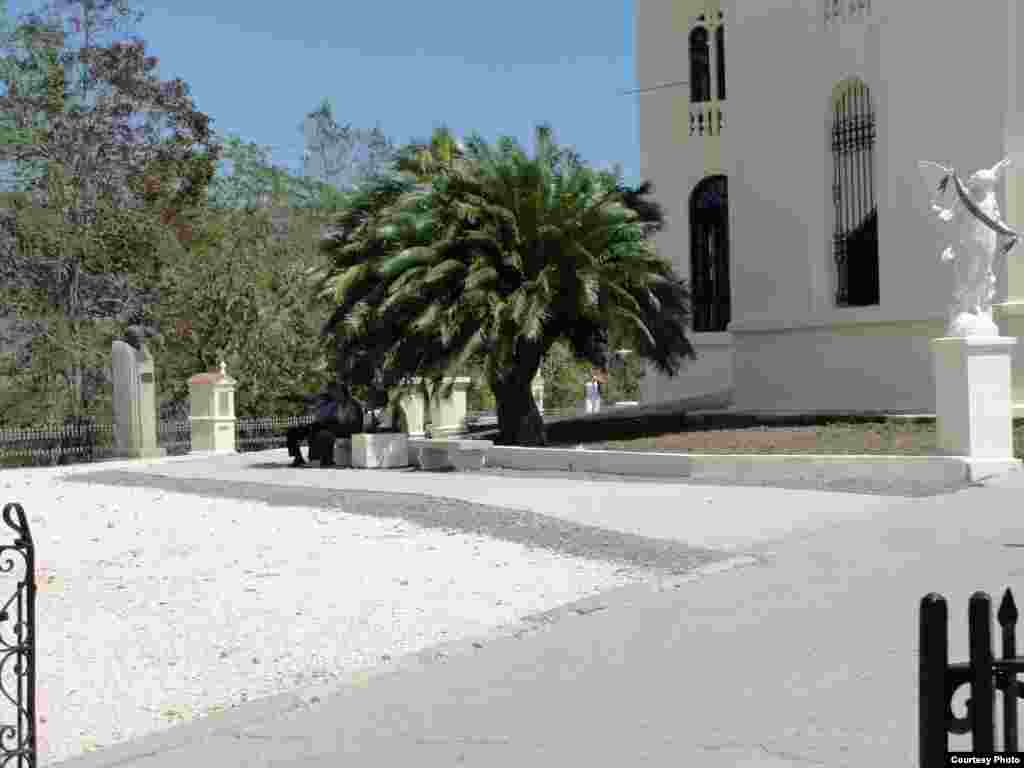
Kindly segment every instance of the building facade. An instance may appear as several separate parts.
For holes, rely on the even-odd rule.
[[[736,408],[766,410],[935,410],[930,338],[942,336],[953,289],[954,267],[939,260],[945,237],[929,211],[931,196],[917,168],[919,159],[953,165],[963,176],[1010,156],[1014,161],[1000,205],[1010,226],[1024,227],[1024,98],[1016,42],[1024,22],[1015,0],[941,4],[913,0],[636,0],[636,64],[639,89],[682,81],[681,85],[641,91],[639,113],[642,178],[650,179],[669,219],[656,244],[689,283],[693,296],[693,341],[699,356],[672,379],[648,371],[643,400],[653,402],[730,391]],[[1003,265],[996,313],[1002,334],[1024,337],[1024,248],[1018,248]],[[1024,416],[1024,351],[1019,344],[1014,366],[1014,400]]]

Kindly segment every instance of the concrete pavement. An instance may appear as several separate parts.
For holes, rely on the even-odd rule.
[[[952,659],[966,660],[966,604],[977,588],[998,596],[1004,586],[1024,585],[1024,552],[1008,545],[1024,543],[1021,472],[949,495],[912,499],[785,491],[621,482],[584,490],[576,479],[561,486],[532,482],[532,494],[493,482],[474,485],[472,477],[361,473],[358,488],[382,479],[393,493],[422,480],[421,492],[435,492],[430,483],[459,481],[462,493],[498,493],[485,503],[542,503],[547,514],[568,514],[653,536],[682,537],[694,544],[731,537],[732,546],[761,556],[761,563],[685,582],[664,591],[635,586],[591,599],[591,605],[516,636],[498,637],[446,656],[425,656],[374,677],[362,677],[318,697],[294,696],[287,708],[264,701],[65,763],[66,768],[167,768],[189,764],[234,767],[378,765],[462,766],[580,765],[735,766],[910,766],[916,763],[916,671],[918,600],[936,590],[950,599]],[[744,522],[761,526],[755,534],[740,530]],[[344,471],[321,473],[342,483]],[[227,463],[222,472],[246,471]],[[181,472],[199,472],[180,461]]]

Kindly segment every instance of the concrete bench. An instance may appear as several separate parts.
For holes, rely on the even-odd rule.
[[[429,471],[440,471],[450,469],[465,470],[478,469],[485,465],[487,450],[493,446],[493,441],[448,439],[428,439],[415,441],[414,445],[417,455],[420,468]]]
[[[452,454],[457,446],[455,441],[444,439],[425,439],[417,441],[419,461],[419,467],[424,470],[433,471],[438,471],[455,468],[452,459]]]
[[[480,469],[485,466],[488,452],[493,446],[493,441],[479,440],[456,440],[457,448],[453,453],[453,462],[457,470],[462,471]]]

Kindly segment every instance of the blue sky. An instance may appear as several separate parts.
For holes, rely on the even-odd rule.
[[[295,170],[301,167],[302,139],[297,126],[327,96],[339,122],[367,128],[377,124],[397,143],[428,136],[435,125],[445,121],[459,136],[474,131],[490,141],[506,133],[532,149],[533,126],[542,120],[553,124],[558,142],[574,146],[588,163],[609,167],[618,161],[628,181],[638,182],[637,97],[618,93],[636,87],[633,65],[633,0],[522,0],[509,4],[462,0],[397,0],[369,2],[338,0],[295,0],[285,3],[233,0],[144,0],[136,5],[147,14],[136,30],[159,60],[161,78],[180,77],[188,83],[198,108],[214,118],[214,129],[273,147],[274,162]],[[37,6],[30,0],[16,0],[8,5],[14,14]]]

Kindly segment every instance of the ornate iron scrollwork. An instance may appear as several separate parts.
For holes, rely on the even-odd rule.
[[[0,608],[0,695],[14,707],[14,722],[9,722],[7,713],[0,710],[0,767],[34,768],[38,765],[37,754],[35,690],[35,588],[34,546],[24,510],[19,503],[8,503],[3,507],[2,520],[16,535],[13,544],[0,546],[0,574],[13,572],[18,558],[24,565],[23,577],[17,582],[14,592]]]
[[[965,734],[971,731],[970,714],[971,700],[967,699],[965,704],[968,713],[963,717],[958,717],[953,713],[952,702],[955,693],[961,686],[969,684],[971,680],[971,669],[969,664],[954,664],[948,669],[946,679],[947,728],[950,733],[957,734]]]

